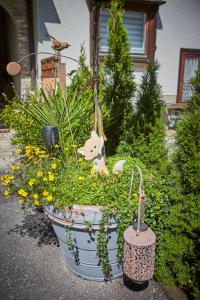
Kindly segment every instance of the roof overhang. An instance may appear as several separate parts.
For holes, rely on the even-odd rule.
[[[124,1],[124,3],[128,2],[131,3],[143,5],[155,6],[159,6],[165,4],[166,2],[167,1],[159,0],[128,0]],[[100,3],[106,3],[106,2],[108,3],[112,0],[93,0],[93,2]]]

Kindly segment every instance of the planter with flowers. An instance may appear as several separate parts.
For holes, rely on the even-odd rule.
[[[137,190],[132,196],[131,201],[128,200],[131,170],[134,164],[139,165],[143,171],[145,184],[147,188],[147,205],[151,208],[157,183],[155,176],[146,170],[139,160],[128,157],[118,157],[120,156],[109,157],[106,161],[106,165],[109,175],[104,176],[96,171],[93,164],[84,160],[81,155],[76,155],[75,147],[65,148],[65,160],[60,155],[60,149],[57,145],[52,158],[45,150],[35,146],[28,145],[21,149],[21,159],[12,168],[9,172],[2,177],[2,181],[4,188],[4,195],[7,196],[11,193],[18,194],[18,201],[23,205],[28,205],[43,206],[48,214],[63,250],[67,266],[76,274],[84,278],[91,280],[101,280],[113,278],[123,275],[121,265],[123,254],[123,231],[132,223],[133,217],[133,213],[137,207]],[[119,160],[126,159],[123,172],[118,172],[112,173],[113,167]],[[138,185],[137,179],[134,184],[135,190]]]

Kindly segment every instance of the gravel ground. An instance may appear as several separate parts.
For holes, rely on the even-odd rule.
[[[24,211],[21,207],[14,199],[6,200],[0,198],[0,300],[7,300],[68,300],[127,300],[167,300],[167,297],[159,285],[152,280],[145,286],[139,289],[135,286],[131,284],[124,284],[122,278],[106,283],[92,282],[81,279],[70,272],[64,264],[62,253],[47,217],[41,212],[32,210]]]

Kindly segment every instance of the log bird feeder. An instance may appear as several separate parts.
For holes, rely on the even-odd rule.
[[[141,170],[138,166],[134,166],[131,176],[131,181],[129,195],[129,201],[131,196],[132,190],[134,173],[135,169],[139,171],[140,178],[139,183],[139,192],[138,203],[137,220],[133,224],[133,226],[130,226],[124,233],[124,252],[123,269],[124,275],[130,279],[135,283],[142,284],[153,276],[154,272],[155,253],[156,243],[156,237],[153,231],[145,224],[143,220],[144,214],[144,194],[143,187],[142,174]]]

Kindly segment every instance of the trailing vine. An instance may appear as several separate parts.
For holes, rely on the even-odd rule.
[[[99,230],[97,234],[97,254],[100,260],[100,264],[102,267],[102,271],[104,274],[105,279],[106,281],[111,280],[112,276],[111,271],[112,273],[112,268],[109,259],[109,254],[108,250],[109,234],[110,230],[109,227],[110,223],[110,219],[112,215],[112,213],[110,212],[108,207],[102,209],[102,215],[99,226]]]
[[[72,251],[72,253],[74,257],[75,262],[78,266],[80,264],[79,253],[78,248],[73,242],[72,237],[71,226],[66,226],[65,229],[65,235],[68,248],[68,250]]]

